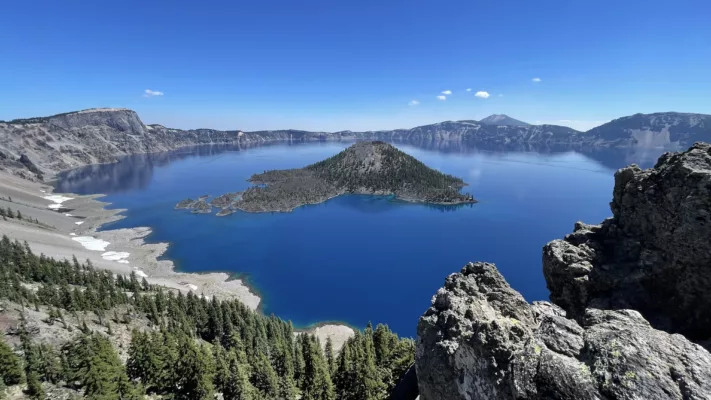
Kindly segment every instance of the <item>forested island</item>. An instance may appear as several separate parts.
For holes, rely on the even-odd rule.
[[[413,157],[384,142],[357,142],[333,157],[299,169],[273,170],[254,175],[248,180],[255,185],[242,192],[229,193],[215,198],[208,204],[204,198],[183,200],[175,206],[180,209],[191,209],[195,212],[210,212],[210,205],[220,208],[218,216],[229,214],[237,210],[252,212],[286,212],[303,205],[320,203],[334,197],[345,194],[391,195],[403,201],[443,205],[471,204],[476,202],[472,195],[459,192],[467,184],[461,179],[432,169]]]

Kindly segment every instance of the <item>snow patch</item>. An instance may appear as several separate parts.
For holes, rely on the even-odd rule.
[[[70,236],[76,236],[76,233],[72,233],[74,232],[70,233]]]
[[[63,196],[59,195],[50,195],[42,197],[45,199],[51,201],[55,204],[52,204],[48,205],[48,208],[53,209],[57,209],[61,208],[62,203],[66,201],[72,200],[73,198]]]
[[[79,221],[74,223],[77,225],[80,225],[84,223],[84,221]]]
[[[129,264],[129,261],[127,260],[119,260],[116,262],[124,264]]]
[[[70,213],[65,213],[65,216],[70,217],[74,216],[70,214],[68,214]]]
[[[123,260],[129,257],[131,253],[125,252],[108,251],[102,254],[102,258],[106,260],[115,261]]]
[[[110,244],[109,242],[99,239],[87,236],[80,236],[78,237],[74,237],[71,239],[80,243],[85,248],[89,250],[100,251],[105,251],[107,246]]]
[[[41,189],[39,191],[43,193],[46,193],[46,191]]]
[[[68,201],[74,199],[72,198],[60,195],[50,195],[42,197],[55,203],[61,204],[63,202]]]

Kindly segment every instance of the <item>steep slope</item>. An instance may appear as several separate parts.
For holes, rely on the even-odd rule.
[[[421,400],[526,399],[694,399],[711,398],[711,353],[694,341],[707,345],[711,332],[711,241],[711,144],[697,144],[685,152],[664,154],[653,169],[643,171],[634,165],[617,171],[611,208],[614,216],[596,227],[577,222],[574,233],[546,245],[543,253],[543,268],[553,304],[546,302],[527,303],[520,294],[509,286],[493,264],[471,263],[449,277],[433,299],[432,306],[419,321],[416,357],[416,371]]]
[[[650,114],[640,114],[619,118],[588,131],[585,135],[589,137],[596,143],[604,143],[619,146],[666,146],[672,144],[676,144],[684,148],[691,146],[695,142],[700,141],[711,142],[711,115],[673,112],[663,112]]]
[[[452,202],[466,199],[457,191],[465,185],[463,180],[427,167],[424,163],[386,143],[378,141],[374,142],[359,142],[330,158],[305,168],[320,178],[347,192],[393,193],[400,198],[435,202]]]
[[[112,162],[119,156],[130,154],[165,151],[191,145],[232,142],[238,136],[238,132],[205,131],[185,131],[166,128],[156,125],[146,127],[134,111],[123,109],[92,109],[48,117],[12,121],[0,124],[0,151],[17,156],[24,154],[45,172],[52,174],[58,171],[83,165]]]
[[[522,126],[526,127],[531,125],[530,124],[510,117],[504,114],[493,114],[479,121],[479,123],[483,125],[506,126]]]

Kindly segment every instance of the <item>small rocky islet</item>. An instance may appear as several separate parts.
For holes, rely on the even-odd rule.
[[[175,209],[190,209],[194,213],[210,213],[213,206],[220,209],[218,216],[228,215],[238,210],[249,212],[287,212],[303,205],[320,203],[337,196],[347,194],[390,195],[402,201],[442,205],[459,205],[477,203],[471,194],[459,192],[467,184],[461,179],[432,169],[413,157],[384,142],[357,142],[333,157],[299,169],[273,170],[253,175],[248,181],[255,185],[242,192],[234,192],[221,195],[208,202],[206,195],[196,200],[190,199],[180,200]]]

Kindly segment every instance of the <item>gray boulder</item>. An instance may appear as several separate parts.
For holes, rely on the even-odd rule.
[[[703,348],[678,335],[656,330],[636,311],[587,309],[580,322],[567,318],[564,309],[547,302],[528,304],[521,295],[510,287],[492,263],[470,263],[458,273],[448,276],[444,286],[433,298],[432,306],[419,321],[416,365],[420,396],[422,400],[512,399],[711,399],[711,355]]]

